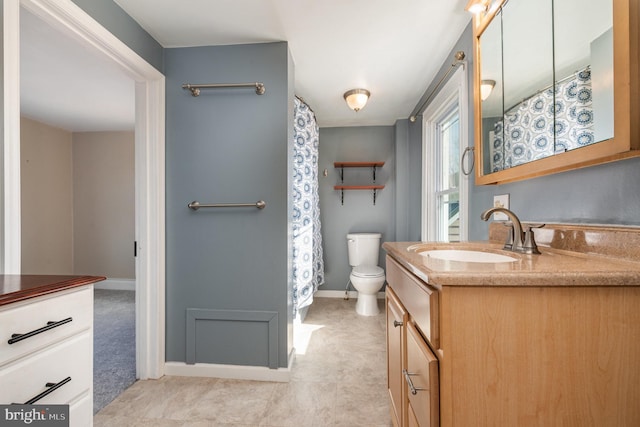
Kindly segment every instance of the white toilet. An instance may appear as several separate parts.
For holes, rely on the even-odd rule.
[[[381,233],[352,233],[347,235],[348,251],[349,264],[353,267],[350,275],[350,281],[358,292],[358,296],[356,306],[356,312],[361,315],[366,316],[373,316],[379,314],[379,310],[377,300],[377,294],[382,287],[385,281],[385,274],[383,269],[377,265],[378,262]]]

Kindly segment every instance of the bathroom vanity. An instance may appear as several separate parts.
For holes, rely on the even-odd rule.
[[[563,425],[596,426],[640,426],[640,229],[550,225],[536,232],[541,255],[528,255],[504,251],[502,245],[505,227],[492,223],[490,243],[386,243],[382,246],[387,252],[387,317],[388,381],[392,420],[396,426],[540,426]],[[453,249],[512,257],[511,262],[483,262],[446,259],[426,255],[430,250],[449,251]]]
[[[2,337],[0,344],[0,404],[18,403],[23,404],[69,404],[70,426],[84,427],[92,425],[93,411],[93,284],[105,277],[77,276],[0,275],[0,330]]]

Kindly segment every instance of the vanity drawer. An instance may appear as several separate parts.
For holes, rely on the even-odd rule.
[[[91,393],[93,379],[92,370],[93,359],[92,355],[93,347],[91,331],[86,331],[51,348],[23,358],[19,362],[5,366],[0,372],[0,404],[19,403],[25,403],[39,394],[47,390],[46,383],[59,383],[70,377],[69,381],[63,384],[46,396],[34,403],[41,404],[67,404],[83,396]]]
[[[93,425],[93,395],[87,395],[70,405],[69,412],[69,427],[89,427]]]
[[[396,261],[391,256],[386,256],[387,279],[388,285],[391,287],[399,299],[414,320],[417,326],[435,349],[439,349],[439,298],[437,290],[425,284],[410,273]]]
[[[80,332],[91,328],[93,321],[93,286],[87,286],[66,291],[59,292],[9,305],[0,310],[0,366],[18,359],[33,352],[48,346]],[[32,331],[34,335],[9,344],[13,334],[27,334]],[[49,325],[48,322],[56,322]]]
[[[409,404],[408,412],[410,425],[416,425],[421,427],[434,426],[439,426],[439,384],[438,361],[416,328],[410,322],[407,326],[407,368],[404,373]]]

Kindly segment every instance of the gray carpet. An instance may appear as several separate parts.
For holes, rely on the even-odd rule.
[[[96,289],[94,296],[94,414],[108,404],[127,388],[136,381],[135,358],[135,292],[131,291],[109,290]]]

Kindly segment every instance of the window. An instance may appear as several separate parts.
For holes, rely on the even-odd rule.
[[[468,240],[468,233],[467,207],[468,203],[468,177],[461,172],[461,154],[467,145],[468,126],[467,121],[467,109],[466,73],[463,68],[459,68],[426,109],[423,118],[423,190],[422,240],[452,242]]]

